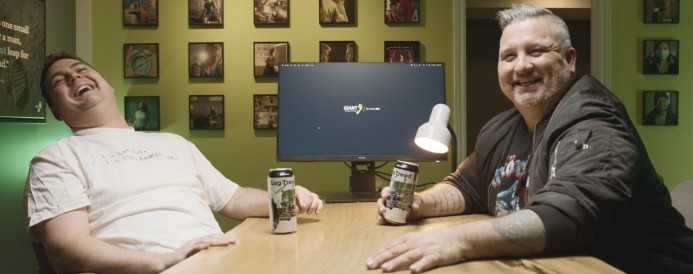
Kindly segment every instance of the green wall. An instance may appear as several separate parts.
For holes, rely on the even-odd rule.
[[[693,14],[693,3],[689,1],[680,1],[680,24],[643,24],[643,6],[640,1],[619,1],[619,4],[614,3],[612,10],[613,39],[612,43],[613,51],[613,91],[623,101],[643,140],[656,169],[663,177],[668,187],[672,188],[685,179],[693,179],[693,160],[690,156],[693,151],[693,143],[690,138],[693,134],[693,110],[689,107],[693,105],[693,95],[690,90],[693,85],[693,50],[693,34],[690,30],[693,26],[693,21],[688,20]],[[642,45],[644,39],[680,39],[679,75],[642,75]],[[679,90],[679,126],[642,126],[642,90]]]
[[[37,269],[29,238],[25,228],[25,213],[23,203],[23,194],[25,181],[29,163],[32,157],[44,147],[61,137],[71,135],[70,130],[60,122],[56,120],[48,113],[46,123],[34,124],[12,123],[0,123],[0,135],[3,142],[0,146],[0,206],[0,215],[3,219],[0,228],[0,240],[4,251],[1,257],[2,273],[36,273]],[[73,0],[65,1],[46,1],[46,48],[48,52],[61,51],[74,53],[75,49],[75,5]]]
[[[256,80],[252,75],[254,41],[288,41],[290,45],[290,62],[318,62],[318,41],[343,40],[355,40],[358,46],[358,62],[382,62],[384,40],[419,40],[422,44],[422,54],[425,61],[446,63],[446,71],[448,101],[452,92],[452,0],[424,1],[422,25],[388,27],[383,20],[384,8],[383,1],[357,1],[358,27],[321,27],[318,23],[318,1],[291,0],[291,27],[257,28],[253,25],[253,0],[225,1],[224,28],[189,28],[187,20],[187,1],[161,1],[159,26],[155,29],[123,28],[120,10],[121,1],[94,1],[94,34],[93,41],[94,65],[116,89],[118,98],[127,95],[159,95],[161,103],[161,131],[179,134],[194,142],[221,172],[241,185],[266,188],[266,172],[271,167],[291,167],[295,169],[297,182],[319,193],[347,191],[348,169],[340,162],[297,163],[276,161],[276,130],[254,130],[252,126],[252,94],[277,94],[276,80]],[[189,80],[187,76],[187,42],[217,42],[224,42],[225,76],[223,82]],[[122,43],[146,43],[160,43],[160,78],[156,80],[123,80]],[[188,97],[192,94],[225,94],[226,125],[225,131],[192,131],[188,129]],[[448,173],[449,163],[426,163],[422,169],[422,182],[437,180]]]

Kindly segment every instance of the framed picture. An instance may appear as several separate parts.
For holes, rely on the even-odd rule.
[[[160,103],[159,96],[124,96],[124,113],[126,122],[137,131],[156,131],[160,130]]]
[[[279,69],[279,65],[284,64],[289,62],[289,42],[254,42],[254,77],[274,77],[278,76]]]
[[[124,44],[123,48],[124,68],[124,78],[159,78],[159,45],[155,43],[140,43],[136,44]]]
[[[322,25],[351,25],[356,23],[356,0],[316,0],[319,1],[319,23]]]
[[[679,40],[645,40],[643,47],[643,74],[678,74],[679,68]]]
[[[384,16],[386,24],[399,24],[416,23],[420,23],[420,14],[421,0],[384,0],[385,8],[385,16]]]
[[[319,60],[321,63],[344,62],[356,62],[357,44],[353,41],[319,41]]]
[[[420,62],[420,41],[384,41],[384,62],[391,63],[416,63]]]
[[[679,23],[679,0],[644,0],[644,23],[654,23],[675,24]]]
[[[643,91],[643,125],[678,125],[678,116],[679,112],[678,105],[679,99],[677,91],[668,91],[661,90],[657,91]]]
[[[41,76],[41,72],[46,59],[46,1],[22,1],[0,0],[0,61],[0,122],[42,123],[46,121],[46,114],[47,106],[44,102],[39,84]]]
[[[158,26],[158,4],[159,0],[122,0],[122,4],[123,26],[143,26],[147,27],[154,26]]]
[[[253,96],[253,121],[254,129],[277,129],[278,125],[278,120],[277,116],[278,110],[278,102],[277,95],[263,94],[258,94]]]
[[[223,5],[224,0],[188,0],[188,19],[190,26],[223,26],[223,16],[224,12]]]
[[[289,14],[290,0],[254,0],[254,25],[283,26],[288,26],[290,21],[289,20]]]
[[[224,74],[224,50],[222,42],[207,42],[203,43],[189,43],[188,50],[188,56],[189,78],[223,78]]]
[[[224,95],[189,95],[189,117],[190,129],[224,129],[225,120],[224,101]]]

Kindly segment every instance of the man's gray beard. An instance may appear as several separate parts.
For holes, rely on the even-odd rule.
[[[529,108],[538,106],[547,102],[555,95],[559,93],[562,89],[566,88],[567,83],[571,80],[572,74],[570,70],[566,70],[560,73],[558,83],[555,85],[546,86],[543,90],[532,93],[524,93],[522,94],[514,93],[513,96],[517,105],[524,108]]]

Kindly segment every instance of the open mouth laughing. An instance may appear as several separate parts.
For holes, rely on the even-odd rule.
[[[79,98],[85,94],[93,90],[94,90],[94,86],[89,84],[83,84],[79,86],[78,87],[74,92],[73,96],[76,98]]]

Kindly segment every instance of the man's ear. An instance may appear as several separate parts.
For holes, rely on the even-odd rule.
[[[59,121],[63,121],[63,119],[60,114],[55,108],[55,106],[53,106],[46,104],[50,109],[55,119]]]
[[[569,64],[571,72],[573,72],[573,74],[576,70],[576,65],[577,53],[575,48],[571,46],[566,50],[565,55],[566,62]]]

